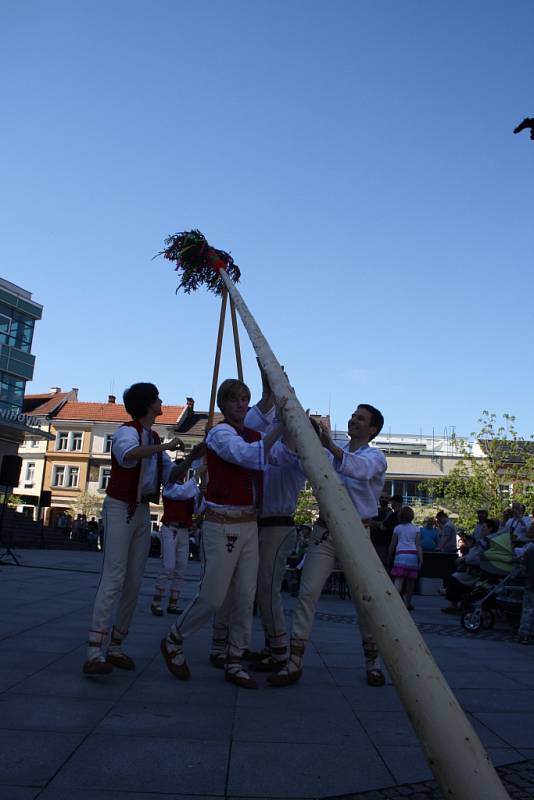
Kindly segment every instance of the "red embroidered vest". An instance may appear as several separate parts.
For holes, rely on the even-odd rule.
[[[224,460],[208,447],[206,451],[207,468],[209,476],[206,497],[206,501],[221,505],[242,506],[259,505],[261,501],[262,485],[262,470],[251,470]],[[254,442],[261,439],[261,435],[256,431],[246,428],[239,429],[225,420],[226,424],[231,425],[246,442]]]
[[[112,469],[106,492],[111,497],[128,503],[130,507],[135,507],[137,500],[137,495],[141,469],[141,460],[139,460],[133,468],[125,468],[120,465],[116,459],[112,450],[111,455]],[[157,455],[157,487],[156,494],[149,498],[151,502],[159,503],[159,495],[162,477],[162,456],[159,452]],[[142,443],[142,434],[143,426],[136,420],[124,424],[137,430],[139,437],[139,447]],[[155,431],[151,431],[152,444],[159,444],[161,440],[159,436]]]
[[[182,500],[174,500],[163,495],[163,505],[164,513],[161,519],[161,523],[166,525],[178,522],[185,524],[188,528],[192,526],[192,517],[194,510],[194,499]]]

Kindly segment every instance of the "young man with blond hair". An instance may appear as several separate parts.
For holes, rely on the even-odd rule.
[[[225,419],[209,431],[206,440],[206,457],[208,473],[205,517],[202,530],[203,577],[197,595],[161,642],[160,649],[169,671],[180,680],[190,679],[190,671],[183,652],[183,641],[204,625],[223,604],[230,589],[229,635],[225,674],[225,680],[245,688],[256,688],[256,682],[241,665],[243,654],[249,648],[258,566],[258,537],[257,516],[262,493],[262,475],[271,450],[283,432],[282,424],[276,424],[264,435],[244,426],[250,400],[250,391],[242,381],[231,379],[222,382],[217,394],[217,404]]]

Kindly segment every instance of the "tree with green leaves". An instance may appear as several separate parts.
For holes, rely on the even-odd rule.
[[[85,514],[88,519],[93,516],[100,517],[102,512],[103,497],[93,492],[82,492],[71,504],[70,509],[73,514]]]
[[[512,499],[528,504],[534,501],[534,442],[519,436],[515,427],[515,417],[505,413],[500,424],[495,414],[485,410],[479,419],[480,431],[471,433],[472,441],[457,439],[455,443],[462,457],[447,477],[431,480],[430,491],[448,509],[458,515],[459,524],[469,530],[475,527],[477,521],[476,510],[485,508],[491,517],[499,518]]]
[[[312,525],[318,516],[318,505],[311,488],[305,487],[301,492],[298,498],[294,517],[296,525]]]

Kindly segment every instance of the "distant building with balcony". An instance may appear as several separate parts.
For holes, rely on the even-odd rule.
[[[42,438],[35,420],[29,415],[24,413],[23,405],[26,382],[33,378],[35,357],[31,353],[35,320],[41,320],[43,307],[34,301],[30,292],[0,277],[0,459],[5,455],[15,455],[27,433],[32,433],[36,439]]]
[[[388,465],[386,476],[385,490],[389,495],[397,494],[402,495],[406,503],[429,502],[433,499],[431,488],[424,485],[433,479],[446,478],[461,459],[461,454],[456,437],[445,434],[441,436],[429,435],[382,433],[369,444],[380,449],[386,457]],[[348,433],[341,431],[333,431],[333,438],[339,443],[348,440]]]

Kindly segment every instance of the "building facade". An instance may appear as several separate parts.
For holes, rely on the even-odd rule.
[[[35,322],[42,318],[42,306],[34,301],[30,292],[0,277],[0,459],[5,455],[15,455],[26,434],[32,432],[32,428],[37,428],[36,420],[24,413],[23,407],[26,382],[33,378],[35,358],[31,351]],[[33,433],[36,439],[41,438],[40,432],[36,429]]]
[[[44,446],[35,447],[29,439],[19,451],[23,459],[20,484],[14,493],[22,498],[18,509],[37,518],[39,511],[37,501],[32,508],[27,496],[29,484],[25,477],[33,477],[34,498],[38,498],[43,491],[51,493],[50,507],[43,510],[42,516],[46,524],[53,524],[61,511],[68,511],[72,514],[84,513],[88,516],[99,517],[111,471],[111,442],[113,434],[119,426],[131,419],[122,404],[117,404],[114,396],[110,395],[106,403],[79,402],[76,389],[69,393],[58,392],[56,405],[52,410],[49,406],[53,399],[47,401],[45,424],[50,437]],[[164,406],[154,429],[165,442],[175,437],[175,429],[184,410],[184,406]],[[154,525],[158,524],[163,512],[162,506],[154,506],[151,510]],[[43,409],[39,407],[34,410],[34,415]]]
[[[105,403],[79,402],[76,389],[64,393],[56,387],[48,394],[26,396],[25,408],[40,420],[41,429],[48,434],[48,441],[32,439],[29,433],[19,452],[23,459],[20,484],[14,491],[22,499],[18,508],[37,518],[41,491],[51,491],[51,508],[45,510],[43,516],[46,522],[53,523],[62,510],[95,516],[99,514],[111,472],[111,443],[113,434],[119,426],[130,419],[124,407],[111,395]],[[429,480],[446,477],[461,458],[453,438],[390,433],[376,438],[371,444],[385,453],[388,463],[386,491],[391,494],[401,494],[408,503],[432,501],[432,493],[424,487]],[[163,406],[163,413],[154,427],[164,441],[177,435],[182,438],[186,452],[205,437],[208,412],[195,410],[193,398],[186,398],[185,405]],[[151,513],[154,526],[158,525],[162,514],[162,506],[152,506]],[[340,443],[347,440],[347,432],[333,431],[333,438]],[[221,414],[215,414],[214,424],[222,419]],[[315,417],[329,423],[328,417]]]

